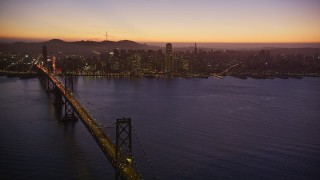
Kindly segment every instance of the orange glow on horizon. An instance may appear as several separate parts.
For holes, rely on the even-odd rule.
[[[107,40],[116,41],[127,39],[138,42],[185,42],[230,43],[291,43],[320,42],[320,1],[310,1],[298,0],[290,3],[283,0],[256,1],[248,0],[246,4],[235,1],[219,1],[215,0],[194,2],[190,1],[180,3],[173,1],[150,1],[146,2],[139,0],[133,2],[127,0],[111,2],[102,0],[98,0],[94,2],[80,1],[76,6],[73,2],[60,0],[45,2],[36,0],[32,2],[11,0],[3,2],[0,7],[0,39],[7,39],[35,41],[55,39],[61,39],[65,41],[77,41],[81,40],[104,41],[106,30],[110,36]]]
[[[285,37],[273,39],[269,38],[259,38],[261,39],[255,38],[256,39],[235,38],[231,39],[223,38],[210,39],[206,38],[183,39],[173,38],[154,38],[150,39],[134,37],[132,38],[126,38],[120,39],[110,38],[107,40],[114,41],[127,40],[131,40],[137,42],[151,42],[149,43],[166,42],[187,43],[191,42],[206,43],[320,43],[320,38],[311,38],[313,37],[307,38],[293,38],[295,37],[289,38],[291,37],[283,38]],[[34,42],[45,41],[52,39],[60,39],[64,41],[70,42],[75,41],[105,41],[106,39],[95,37],[88,37],[82,36],[84,37],[70,36],[65,35],[63,36],[58,36],[36,35],[30,35],[26,36],[20,35],[21,36],[9,35],[0,35],[0,40],[3,39],[17,39],[26,40],[29,42],[36,41]]]
[[[293,31],[287,32],[283,30],[276,32],[268,32],[262,29],[258,29],[247,32],[240,29],[238,30],[233,28],[233,30],[223,30],[212,32],[202,30],[202,33],[195,33],[190,31],[180,32],[183,30],[175,30],[181,33],[172,33],[165,29],[159,29],[156,31],[141,32],[128,34],[121,36],[114,37],[112,33],[108,40],[117,41],[126,39],[139,42],[185,42],[230,43],[300,43],[311,42],[313,43],[320,42],[320,30],[318,33],[317,29],[305,30],[297,29]],[[105,41],[105,32],[102,31],[92,35],[82,31],[78,31],[74,33],[66,31],[62,28],[60,28],[55,31],[44,29],[37,31],[30,30],[26,31],[26,29],[22,30],[22,27],[12,26],[14,27],[6,27],[0,30],[0,39],[26,39],[38,41],[42,40],[59,39],[66,41],[78,41],[82,40],[99,41]],[[83,31],[89,31],[88,29]]]

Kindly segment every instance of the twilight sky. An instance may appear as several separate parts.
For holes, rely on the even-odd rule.
[[[91,40],[100,41],[105,40],[106,30],[109,35],[109,40],[116,40],[128,39],[140,42],[320,42],[320,0],[0,0],[0,41],[38,41],[59,38],[67,41],[82,40]]]

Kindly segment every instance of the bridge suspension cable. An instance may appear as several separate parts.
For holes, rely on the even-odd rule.
[[[100,128],[115,128],[115,126],[114,126],[116,122],[115,120],[114,122],[111,122],[113,123],[106,125],[98,127]]]
[[[93,113],[89,111],[85,106],[88,104],[90,104],[90,106],[93,106],[95,110],[95,111],[99,111],[98,114],[104,114],[105,113],[102,107],[98,107],[98,105],[95,105],[97,104],[91,102],[87,99],[85,99],[81,98],[81,97],[77,91],[76,92],[75,90],[74,95],[84,107],[88,112]],[[102,121],[97,120],[97,118],[94,118],[99,125],[99,126],[103,127],[101,126],[106,126],[104,125],[102,124],[106,124],[101,122]],[[92,116],[96,116],[97,114],[97,113],[93,114],[92,115]],[[115,122],[111,122],[111,124],[113,123]]]
[[[156,179],[160,179],[159,175],[158,177],[157,174],[150,159],[147,154],[145,149],[141,142],[141,141],[133,125],[133,122],[132,124],[132,129],[137,140],[139,145],[143,152],[143,156],[147,162],[149,166],[152,170],[153,175],[154,177],[152,178]]]

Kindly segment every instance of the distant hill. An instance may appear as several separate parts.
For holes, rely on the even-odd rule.
[[[123,49],[127,49],[142,50],[140,49],[150,50],[148,49],[156,50],[161,48],[157,46],[151,46],[146,44],[142,44],[132,41],[128,40],[114,41],[104,41],[100,42],[92,41],[82,41],[68,42],[58,39],[50,39],[52,40],[41,42],[33,43],[17,42],[9,44],[10,43],[0,43],[0,50],[8,52],[20,53],[37,54],[42,53],[42,46],[46,45],[48,50],[48,54],[54,54],[61,53],[67,55],[77,54],[78,55],[90,55],[93,51],[102,53],[114,50],[116,48]]]
[[[23,42],[7,43],[0,43],[0,51],[17,53],[28,54],[32,54],[36,55],[42,53],[42,46],[46,45],[48,50],[48,54],[50,55],[54,54],[73,55],[91,56],[95,52],[103,53],[105,52],[112,51],[116,48],[129,50],[127,49],[140,50],[142,49],[147,50],[156,50],[160,49],[164,50],[164,48],[156,45],[151,45],[143,44],[128,40],[114,41],[103,41],[99,42],[95,41],[81,41],[67,42],[60,39],[50,39],[52,40],[41,42],[27,43]],[[267,46],[252,49],[251,47],[247,49],[245,48],[236,50],[243,51],[258,51],[254,53],[258,53],[261,49],[269,50],[271,55],[282,54],[296,54],[312,56],[320,54],[320,48],[312,47],[308,48],[298,47],[284,48],[286,47],[267,47],[271,44],[262,44]],[[180,47],[178,46],[173,49],[179,51],[184,51],[188,49],[192,52],[195,46],[184,47]],[[208,48],[199,46],[198,50],[199,49],[208,50],[209,52],[212,48]],[[222,47],[225,45],[233,45],[225,43],[223,44],[216,44],[217,47]],[[213,49],[222,51],[224,49],[215,48]],[[280,44],[273,44],[276,45],[282,45]],[[252,45],[251,43],[246,45]],[[165,43],[162,44],[165,45]]]

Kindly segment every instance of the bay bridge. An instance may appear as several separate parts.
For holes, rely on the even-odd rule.
[[[62,95],[65,100],[64,105],[65,103],[65,116],[66,120],[70,120],[74,117],[74,113],[76,113],[78,118],[80,119],[94,138],[112,165],[118,172],[120,176],[126,179],[140,179],[139,175],[130,164],[125,156],[120,152],[116,153],[116,148],[109,139],[103,132],[101,128],[94,120],[81,104],[77,100],[73,95],[72,91],[68,90],[67,87],[62,84],[54,75],[50,73],[43,67],[39,65],[36,65],[40,72],[47,78],[47,82],[52,85],[48,85],[48,91],[54,91],[55,95],[54,103],[62,102]],[[64,84],[68,86],[68,82]]]
[[[112,141],[103,131],[102,126],[98,124],[85,108],[82,105],[73,94],[73,80],[74,76],[70,73],[65,74],[64,84],[52,73],[50,71],[47,60],[46,48],[44,45],[43,56],[44,63],[39,61],[41,60],[40,55],[32,65],[37,69],[40,80],[46,89],[46,90],[52,97],[53,103],[60,106],[64,106],[64,116],[63,120],[72,121],[76,119],[80,119],[105,155],[115,170],[115,179],[121,178],[122,179],[143,179],[141,172],[133,165],[134,160],[132,155],[131,118],[123,118],[117,119],[114,123],[116,126],[116,138],[115,145]],[[29,69],[28,72],[11,72],[15,75],[23,75],[30,74],[34,75],[34,72],[29,72]]]

